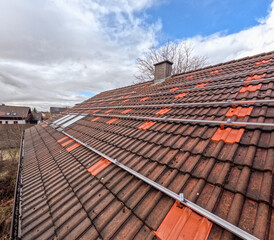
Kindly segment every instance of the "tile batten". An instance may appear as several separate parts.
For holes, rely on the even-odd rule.
[[[155,70],[154,80],[154,84],[156,84],[160,83],[164,81],[171,76],[172,68],[173,63],[171,61],[167,60],[154,64]]]

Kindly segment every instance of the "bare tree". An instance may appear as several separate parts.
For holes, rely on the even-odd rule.
[[[162,61],[167,60],[173,62],[172,74],[184,73],[188,71],[195,70],[202,67],[206,65],[206,57],[202,56],[198,56],[193,54],[193,49],[192,45],[185,42],[181,43],[172,42],[168,42],[159,48],[158,49],[154,47],[150,48],[148,52],[142,57],[137,59],[137,67],[139,71],[140,75],[135,75],[137,82],[142,82],[154,79],[154,64]]]

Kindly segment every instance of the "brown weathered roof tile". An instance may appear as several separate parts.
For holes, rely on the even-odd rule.
[[[230,121],[256,123],[273,123],[274,119],[273,103],[258,104],[254,101],[274,98],[273,83],[273,60],[267,65],[254,65],[261,58],[274,58],[274,53],[272,52],[201,69],[185,75],[179,74],[160,84],[151,87],[152,81],[101,93],[72,108],[71,113],[87,113],[87,116],[65,128],[64,132],[76,138],[64,147],[59,140],[66,136],[62,133],[51,127],[50,123],[63,116],[56,117],[46,126],[38,126],[26,130],[21,175],[23,184],[21,188],[22,200],[21,239],[38,238],[85,238],[90,238],[156,239],[155,233],[174,204],[173,199],[112,163],[102,169],[93,177],[87,170],[99,161],[102,157],[81,144],[74,149],[70,148],[79,140],[112,158],[157,183],[178,194],[183,192],[186,199],[221,217],[261,239],[271,239],[273,234],[273,170],[274,136],[273,127],[251,126],[228,126],[233,129],[244,129],[237,143],[229,144],[225,141],[213,142],[216,130],[228,127],[202,121],[229,121],[225,115],[233,107],[228,100],[251,101],[247,104],[236,104],[236,107],[252,107],[251,114],[243,117],[231,116]],[[258,74],[268,73],[261,81],[261,87],[250,92],[239,93],[244,86],[244,80],[257,70],[262,70]],[[235,235],[214,224],[207,239],[234,239]],[[195,123],[158,120],[154,117],[199,120]],[[138,129],[141,125],[146,124],[146,120],[154,122],[146,131]],[[168,104],[168,110],[162,115],[154,115],[163,110],[162,104]],[[226,102],[226,104],[210,104],[211,101]],[[174,98],[181,93],[188,93],[182,98]],[[256,81],[247,85],[259,85]],[[204,83],[208,84],[198,88],[196,86]],[[106,123],[113,119],[118,119],[110,124]],[[133,117],[151,118],[140,120]],[[146,101],[140,102],[144,97],[149,97]],[[197,102],[205,105],[190,105]],[[174,91],[168,91],[175,87],[179,88]],[[184,106],[175,106],[182,102]],[[147,104],[156,104],[152,108]],[[218,74],[215,69],[222,69]],[[186,79],[190,74],[194,77]],[[123,114],[126,109],[131,110]],[[108,111],[107,115],[100,115]]]

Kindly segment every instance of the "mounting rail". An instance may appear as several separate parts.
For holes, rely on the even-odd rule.
[[[166,117],[158,118],[160,117],[145,117],[137,116],[123,115],[119,115],[99,114],[92,114],[93,116],[108,117],[119,118],[130,119],[143,120],[160,121],[169,122],[167,121],[181,123],[181,122],[196,123],[205,123],[218,125],[222,124],[224,125],[243,126],[251,126],[270,127],[274,127],[274,123],[267,123],[247,122],[239,122],[231,121],[230,117],[227,121],[202,120],[190,119],[166,118],[168,117]]]
[[[215,102],[204,102],[184,103],[177,103],[161,104],[157,104],[137,105],[117,106],[100,107],[80,108],[72,108],[74,109],[85,110],[104,109],[115,109],[134,108],[149,108],[170,107],[174,108],[175,107],[194,106],[214,105],[234,105],[232,104],[238,105],[242,104],[242,105],[246,104],[248,105],[255,104],[274,103],[274,99],[264,100],[259,100],[253,99],[255,100],[243,101],[235,101],[231,100]]]
[[[210,85],[198,88],[195,87],[183,89],[179,89],[173,92],[173,95],[175,93],[181,92],[200,91],[206,89],[217,88],[221,88],[227,86],[235,86],[244,84],[255,83],[259,83],[267,81],[272,81],[274,80],[273,76],[272,78],[267,78],[263,79],[253,80],[248,81],[242,80],[235,82],[225,83],[213,85]],[[161,94],[172,94],[169,90],[161,92],[161,91],[153,93],[141,94],[131,96],[127,97],[128,99],[133,98],[139,98],[149,96],[153,96]],[[102,100],[94,101],[91,103],[96,103],[114,101],[121,99],[119,98],[112,98],[109,100]],[[175,86],[179,86],[180,88],[180,84]],[[172,87],[171,85],[170,87]]]
[[[148,178],[135,171],[119,162],[117,159],[114,159],[108,156],[74,137],[67,133],[63,131],[61,132],[80,144],[108,160],[117,166],[121,168],[150,185],[151,186],[157,189],[170,197],[179,201],[184,205],[190,208],[201,215],[207,218],[218,225],[225,229],[242,238],[242,239],[251,240],[259,240],[256,237],[239,228],[225,220],[212,213],[193,203],[192,202],[185,199],[182,200],[181,194],[178,194],[168,189]]]
[[[238,73],[222,75],[220,76],[212,76],[209,78],[198,79],[187,81],[182,82],[184,83],[178,84],[170,84],[169,87],[181,86],[179,87],[181,87],[193,84],[200,82],[208,81],[212,82],[219,81],[223,79],[226,79],[226,77],[233,78],[237,77],[241,77],[252,74],[256,74],[262,72],[274,71],[274,68],[265,68],[257,71],[247,71]],[[127,94],[135,93],[137,91],[132,91],[132,92],[116,94],[117,95],[112,95],[112,97],[116,97],[121,96]],[[100,100],[105,101],[103,100],[109,98],[107,95],[106,97],[102,97],[97,100],[98,103]],[[183,74],[175,74],[176,75],[170,76],[172,77],[176,77]],[[189,74],[194,74],[194,71],[193,73],[189,72]],[[183,75],[187,75],[187,73],[186,73]],[[207,69],[206,71],[208,71]]]

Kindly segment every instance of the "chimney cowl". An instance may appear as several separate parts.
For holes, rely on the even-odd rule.
[[[164,81],[171,76],[172,68],[172,62],[168,60],[165,60],[158,63],[154,64],[155,68],[154,80],[154,84],[156,84],[160,83]]]

